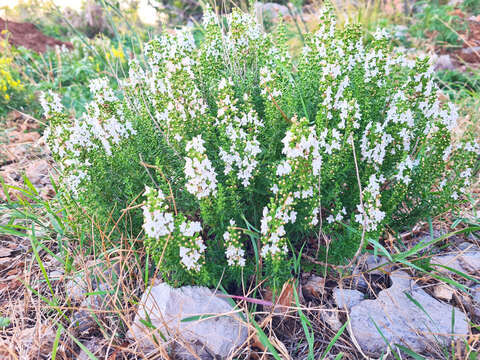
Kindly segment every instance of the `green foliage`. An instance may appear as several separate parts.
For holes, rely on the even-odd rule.
[[[332,240],[330,250],[339,261],[353,255],[363,235],[375,242],[387,227],[399,230],[423,218],[444,212],[462,200],[478,167],[479,143],[468,136],[454,144],[451,132],[456,126],[457,114],[454,105],[439,103],[428,58],[412,59],[392,49],[387,35],[380,31],[366,42],[358,26],[351,25],[338,30],[331,5],[327,4],[321,16],[321,29],[307,37],[302,54],[294,58],[289,54],[282,26],[267,34],[262,32],[254,17],[238,11],[221,18],[206,10],[203,38],[195,41],[190,30],[182,29],[149,42],[145,47],[146,68],[133,59],[129,65],[129,74],[115,93],[107,77],[90,82],[93,100],[82,117],[73,120],[66,114],[59,97],[53,91],[42,95],[42,105],[51,125],[46,137],[60,170],[64,186],[72,200],[105,224],[127,206],[143,203],[143,214],[134,211],[121,227],[136,236],[143,226],[145,248],[155,261],[165,280],[175,285],[194,284],[215,285],[221,278],[228,286],[239,286],[241,277],[255,273],[277,290],[299,264],[289,252],[299,248],[309,239],[323,232]]]
[[[467,96],[472,93],[480,93],[480,76],[478,72],[474,70],[470,72],[465,73],[458,70],[442,70],[437,72],[437,76],[440,83],[441,87],[445,91],[449,93],[459,93],[460,95]]]
[[[72,110],[79,115],[85,112],[86,106],[92,99],[88,85],[91,80],[97,78],[101,73],[111,79],[124,78],[128,72],[128,58],[134,55],[134,50],[130,42],[118,43],[107,38],[98,38],[91,40],[72,38],[73,49],[60,48],[50,49],[42,54],[23,48],[18,49],[18,53],[15,57],[16,66],[22,69],[26,91],[32,95],[40,91],[54,90],[62,95],[62,102],[67,108]],[[26,107],[32,115],[39,115],[39,109],[37,103],[31,103]],[[116,81],[111,84],[116,87]]]
[[[426,1],[422,10],[417,15],[417,20],[410,28],[410,32],[413,36],[418,38],[429,37],[433,37],[437,45],[441,45],[447,47],[458,47],[462,44],[459,43],[459,32],[464,32],[467,28],[467,22],[454,13],[455,7],[451,5],[441,5],[436,1]]]

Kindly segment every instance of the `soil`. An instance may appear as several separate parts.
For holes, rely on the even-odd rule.
[[[48,47],[52,48],[56,46],[61,46],[63,45],[72,50],[73,46],[70,42],[64,42],[54,38],[44,35],[33,23],[21,23],[10,21],[6,21],[0,18],[0,33],[4,30],[8,30],[8,35],[4,34],[0,34],[3,37],[8,36],[8,40],[11,45],[18,47],[22,46],[37,52],[42,53],[46,51]]]

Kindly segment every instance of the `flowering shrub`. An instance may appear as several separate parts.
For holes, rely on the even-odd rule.
[[[156,262],[166,280],[176,285],[187,283],[214,284],[221,278],[226,282],[239,282],[239,277],[257,271],[277,285],[291,274],[291,251],[298,250],[306,239],[317,237],[321,231],[332,240],[330,247],[346,258],[354,253],[362,235],[377,239],[386,227],[400,229],[422,218],[443,212],[462,199],[478,166],[480,143],[467,137],[454,145],[451,134],[458,116],[454,106],[439,101],[428,58],[412,59],[390,47],[387,34],[380,31],[372,38],[363,38],[359,28],[352,25],[337,30],[331,6],[327,5],[322,15],[320,29],[308,37],[301,55],[294,57],[289,54],[282,26],[269,35],[263,32],[252,16],[239,12],[227,15],[224,22],[208,11],[204,18],[205,38],[197,44],[188,30],[175,31],[145,45],[146,70],[132,60],[128,78],[120,84],[122,98],[116,98],[107,80],[99,79],[90,84],[94,99],[81,119],[69,120],[54,93],[45,94],[43,105],[52,127],[46,137],[60,168],[64,186],[72,198],[102,221],[131,204],[144,193],[143,213],[133,211],[125,225],[138,232],[143,225],[146,251]]]

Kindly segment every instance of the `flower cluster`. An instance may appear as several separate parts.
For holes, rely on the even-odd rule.
[[[242,246],[241,238],[242,232],[236,228],[236,224],[234,220],[230,220],[228,230],[223,234],[223,238],[225,247],[225,253],[227,260],[228,266],[237,266],[244,267],[246,262],[245,257],[245,251]]]
[[[59,95],[51,91],[47,93],[41,93],[40,100],[46,116],[51,118],[51,127],[46,129],[44,136],[54,157],[61,167],[62,175],[64,181],[72,195],[77,198],[81,192],[85,190],[83,185],[91,178],[89,169],[93,163],[90,154],[102,148],[106,156],[111,156],[113,147],[120,145],[121,141],[137,133],[130,121],[126,119],[123,106],[113,94],[113,92],[105,79],[91,81],[90,87],[95,95],[95,100],[87,106],[87,111],[81,118],[72,120],[61,113],[64,109]]]
[[[154,257],[158,256],[158,249],[162,249],[167,243],[171,249],[176,249],[176,253],[175,257],[187,271],[194,272],[199,272],[204,264],[204,253],[206,248],[200,235],[202,231],[201,223],[197,221],[189,221],[181,214],[176,215],[171,210],[171,202],[173,199],[168,199],[161,190],[156,190],[147,186],[144,194],[147,199],[146,204],[142,207],[144,220],[143,227],[147,240],[146,244],[147,249]]]
[[[189,156],[185,158],[185,176],[187,181],[186,186],[186,190],[199,199],[200,199],[210,196],[215,196],[216,192],[217,179],[216,178],[216,173],[209,159],[205,154],[204,141],[199,134],[186,144],[186,150]]]
[[[222,79],[219,84],[219,94],[217,104],[218,109],[216,123],[226,135],[225,145],[219,151],[220,158],[224,161],[225,165],[224,174],[229,175],[235,168],[235,174],[238,178],[244,187],[249,186],[258,164],[256,157],[261,153],[260,143],[257,138],[259,128],[263,127],[263,123],[258,119],[258,115],[248,102],[248,95],[245,94],[244,98],[245,104],[239,106],[237,99],[234,98],[233,84],[231,80]],[[247,111],[242,111],[239,107],[243,107]]]

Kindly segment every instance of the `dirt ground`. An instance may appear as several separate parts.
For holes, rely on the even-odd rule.
[[[70,42],[64,42],[54,38],[44,35],[33,23],[19,23],[11,21],[6,21],[0,18],[0,36],[4,37],[8,36],[9,43],[17,47],[22,46],[40,53],[45,52],[50,47],[61,46],[63,45],[70,49],[74,48]],[[5,30],[7,30],[6,34],[1,33]]]

